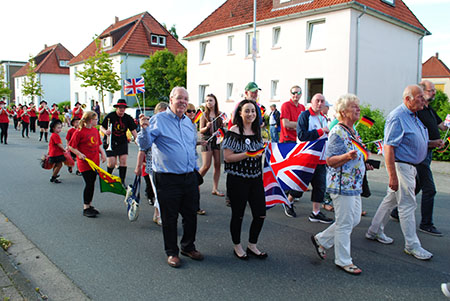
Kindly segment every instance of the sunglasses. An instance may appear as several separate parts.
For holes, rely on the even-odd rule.
[[[303,93],[300,91],[297,92],[293,91],[295,92],[291,91],[291,94],[295,95],[295,94],[300,95]]]
[[[185,111],[188,113],[195,113],[196,111],[195,110],[191,110],[189,109]]]

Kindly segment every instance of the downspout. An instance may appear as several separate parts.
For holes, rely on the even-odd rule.
[[[357,21],[356,36],[355,63],[355,95],[358,95],[358,81],[359,71],[358,73],[359,65],[359,44],[360,36],[359,38],[360,30],[360,20],[365,13],[366,13],[367,7],[368,6],[363,5],[364,9],[362,13],[358,16]]]
[[[422,55],[422,46],[421,48],[422,41],[424,37],[423,35],[418,41],[418,59],[417,72],[417,76],[418,80],[417,81],[418,83],[421,82],[422,78],[421,69],[422,65],[421,61]]]

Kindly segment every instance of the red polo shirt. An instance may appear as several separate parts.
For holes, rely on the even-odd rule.
[[[296,130],[294,129],[288,129],[284,127],[282,119],[286,118],[290,121],[297,122],[299,116],[304,110],[305,112],[305,107],[300,103],[296,106],[291,99],[289,101],[284,103],[281,107],[280,121],[281,125],[280,140],[281,143],[290,141],[295,142],[297,137]]]

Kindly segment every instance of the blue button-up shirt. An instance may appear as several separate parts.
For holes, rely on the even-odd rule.
[[[145,151],[152,147],[152,168],[154,172],[181,174],[193,172],[196,166],[196,153],[195,151],[197,139],[197,134],[192,124],[191,120],[184,115],[180,118],[173,113],[169,108],[165,111],[157,114],[151,118],[149,126],[138,133],[137,140],[140,150]]]
[[[385,144],[395,147],[395,160],[418,164],[424,160],[427,154],[429,137],[427,129],[415,114],[408,109],[404,103],[393,110],[388,116],[386,120],[384,134]]]

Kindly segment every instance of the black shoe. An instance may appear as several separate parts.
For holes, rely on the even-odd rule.
[[[235,252],[237,251],[233,250],[234,255],[239,259],[242,260],[248,260],[249,258],[247,254],[243,255],[244,256],[240,256]]]
[[[90,207],[91,211],[95,213],[97,215],[101,213],[95,208],[96,207],[90,206]]]
[[[262,252],[259,254],[257,254],[247,247],[246,252],[251,255],[254,256],[259,259],[266,259],[268,256],[268,254],[264,252]]]
[[[88,208],[83,210],[83,215],[87,217],[92,218],[96,217],[97,214],[93,211],[91,207]]]
[[[82,175],[81,172],[80,173],[78,169],[76,172],[77,177],[78,176],[81,176]]]
[[[419,226],[419,231],[435,236],[443,236],[442,233],[433,226]]]
[[[309,216],[309,220],[312,222],[318,222],[322,223],[329,224],[333,222],[333,219],[329,218],[326,216],[321,212],[319,212],[316,216],[312,211],[311,214]]]
[[[58,177],[52,177],[50,180],[50,182],[55,183],[55,184],[62,183],[61,181],[56,178]]]
[[[284,209],[286,216],[295,218],[297,216],[295,210],[294,211],[294,206],[292,203],[291,207],[290,207],[286,205],[284,205]]]

